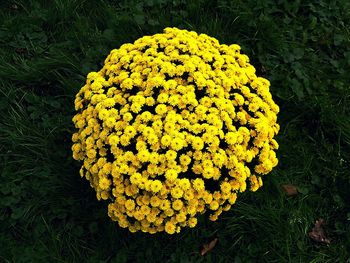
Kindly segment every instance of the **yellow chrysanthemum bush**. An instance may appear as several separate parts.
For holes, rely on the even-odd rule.
[[[80,175],[88,180],[96,192],[98,200],[108,200],[108,215],[122,227],[134,232],[139,231],[154,233],[162,231],[172,234],[187,226],[195,227],[198,215],[206,213],[211,220],[216,220],[221,213],[228,210],[235,203],[238,193],[248,189],[255,191],[262,186],[261,176],[269,173],[278,163],[275,151],[279,146],[273,137],[278,133],[277,115],[279,108],[274,102],[269,91],[269,81],[257,76],[247,56],[240,53],[239,45],[224,45],[209,36],[175,28],[166,28],[163,33],[143,37],[110,52],[101,71],[89,73],[85,84],[76,95],[75,106],[77,113],[72,119],[78,131],[71,137],[74,143],[72,147],[74,159],[82,161]]]

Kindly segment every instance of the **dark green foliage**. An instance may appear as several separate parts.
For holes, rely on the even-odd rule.
[[[350,73],[350,5],[347,0],[329,1],[304,1],[270,0],[248,1],[210,0],[85,1],[81,0],[25,1],[8,1],[0,2],[0,245],[0,262],[7,262],[196,262],[350,262]],[[99,69],[110,50],[140,37],[160,32],[169,25],[208,34],[225,44],[238,43],[250,58],[258,73],[271,81],[271,91],[281,110],[278,118],[282,128],[277,139],[280,145],[278,153],[280,164],[272,173],[264,178],[265,186],[256,193],[246,193],[238,198],[237,205],[214,223],[201,217],[198,228],[185,230],[180,235],[170,236],[164,234],[148,235],[142,233],[132,234],[120,228],[108,218],[106,204],[98,201],[88,183],[79,177],[79,164],[71,159],[70,138],[74,129],[71,119],[74,114],[74,96],[83,84],[87,73]],[[307,235],[318,218],[325,218],[327,235],[332,240],[329,246],[312,241]],[[218,237],[219,241],[216,247],[204,257],[199,256],[199,247],[214,237]],[[294,197],[286,197],[279,186],[286,183],[298,186],[300,193]]]

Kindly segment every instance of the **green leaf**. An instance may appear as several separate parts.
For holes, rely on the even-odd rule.
[[[334,45],[339,46],[345,39],[343,34],[335,34],[334,37]]]
[[[40,101],[39,97],[32,93],[27,93],[24,97],[24,99],[28,102],[32,104],[36,104]]]
[[[138,14],[134,15],[134,20],[135,20],[137,24],[142,25],[146,24],[145,23],[145,16],[141,14]]]
[[[0,100],[0,110],[4,110],[5,109],[9,106],[8,101],[6,97],[1,97]]]
[[[118,251],[116,256],[109,262],[113,263],[126,263],[128,260],[127,253],[125,249],[122,249]]]
[[[344,53],[344,57],[346,58],[348,65],[350,65],[350,51],[348,51]]]
[[[23,216],[25,212],[25,210],[23,209],[17,208],[19,209],[14,209],[11,215],[11,218],[15,220],[19,219],[19,218],[23,217]]]
[[[104,30],[102,34],[104,38],[105,37],[107,39],[112,39],[115,35],[115,33],[113,29],[108,29]]]
[[[301,84],[298,80],[293,78],[292,80],[291,78],[291,87],[295,95],[296,94],[298,98],[298,99],[302,99],[304,96],[303,88]]]
[[[93,222],[89,224],[89,229],[90,233],[94,234],[95,233],[98,231],[98,224],[95,222]]]
[[[309,191],[308,187],[302,186],[298,186],[298,192],[305,195],[309,193]]]
[[[310,22],[309,27],[310,29],[314,29],[316,27],[317,23],[317,18],[315,16],[311,16],[310,18]]]
[[[304,49],[302,48],[295,48],[293,51],[295,59],[299,59],[298,60],[302,58],[304,55]]]
[[[160,25],[159,24],[159,22],[158,21],[153,19],[150,19],[147,21],[149,25],[154,26]]]

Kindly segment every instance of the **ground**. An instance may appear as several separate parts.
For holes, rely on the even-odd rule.
[[[0,6],[0,164],[0,262],[236,262],[350,262],[350,157],[350,30],[350,6],[347,0],[329,1],[248,0],[244,1],[174,0],[118,1],[50,0],[1,1]],[[71,120],[74,113],[74,97],[83,84],[88,72],[100,69],[109,51],[142,36],[159,33],[168,25],[207,34],[218,39],[220,43],[241,45],[243,53],[249,56],[259,75],[271,80],[271,94],[281,110],[278,118],[281,128],[277,140],[281,146],[278,152],[279,164],[273,172],[264,177],[264,187],[255,193],[247,192],[241,195],[233,208],[214,223],[201,217],[197,228],[185,230],[178,235],[131,233],[119,227],[107,217],[105,202],[98,202],[87,181],[79,177],[79,163],[71,158],[71,135],[75,130]],[[324,229],[330,244],[315,241],[309,237],[316,220],[323,218],[325,222]],[[201,246],[215,239],[219,240],[211,251],[201,256]],[[288,196],[281,186],[285,184],[295,186],[299,190],[296,195]]]

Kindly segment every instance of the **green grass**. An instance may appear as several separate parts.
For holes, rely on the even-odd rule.
[[[350,62],[350,6],[347,0],[331,1],[291,1],[283,0],[211,1],[207,0],[185,1],[181,0],[111,1],[58,0],[48,1],[1,1],[0,6],[0,197],[0,262],[178,262],[323,262],[350,262]],[[149,235],[140,233],[132,234],[120,228],[108,218],[106,204],[97,200],[87,181],[80,178],[78,163],[71,159],[70,139],[74,129],[71,119],[74,114],[74,96],[83,84],[87,73],[99,69],[110,50],[140,37],[160,32],[169,25],[208,34],[227,44],[238,43],[250,58],[258,73],[272,81],[271,93],[282,110],[278,116],[281,129],[277,139],[280,145],[278,155],[280,163],[275,170],[264,178],[265,186],[256,193],[245,193],[240,196],[236,205],[215,223],[201,217],[198,228],[184,230],[179,235],[171,236],[163,234]],[[325,218],[325,228],[331,241],[330,245],[313,242],[307,235],[318,218]],[[216,247],[202,258],[199,253],[199,247],[217,236],[219,241]],[[294,197],[286,197],[281,189],[280,184],[292,184],[299,187],[301,193]]]

